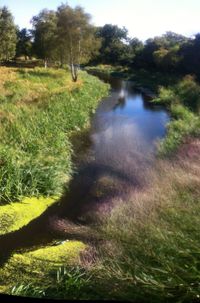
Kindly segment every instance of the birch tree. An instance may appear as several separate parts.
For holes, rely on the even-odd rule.
[[[90,15],[86,13],[82,7],[78,6],[73,9],[68,4],[62,4],[57,10],[57,21],[58,19],[57,28],[57,34],[58,38],[62,51],[62,56],[70,66],[71,73],[73,82],[76,82],[78,78],[78,71],[81,64],[89,60],[89,58],[97,52],[100,45],[98,39],[95,39],[94,32],[94,27],[90,23]]]

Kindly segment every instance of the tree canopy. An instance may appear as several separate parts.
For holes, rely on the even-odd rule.
[[[30,58],[32,54],[32,39],[31,32],[25,28],[24,28],[21,30],[17,29],[17,38],[16,53],[16,57],[19,57],[24,56],[26,60],[27,59]]]
[[[14,57],[15,55],[17,38],[16,31],[17,29],[14,23],[13,17],[8,8],[4,6],[3,8],[0,8],[0,60],[6,60],[6,61]]]

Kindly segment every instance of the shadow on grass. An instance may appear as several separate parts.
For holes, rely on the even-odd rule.
[[[3,265],[9,258],[13,252],[26,251],[37,247],[43,245],[49,244],[58,239],[80,240],[87,243],[95,241],[95,235],[92,230],[92,225],[98,218],[92,213],[98,213],[98,210],[106,200],[106,204],[115,197],[126,193],[126,190],[129,186],[140,187],[140,181],[136,179],[134,180],[129,176],[106,165],[97,165],[96,163],[92,162],[81,167],[76,175],[75,174],[69,185],[68,189],[61,199],[51,206],[43,213],[38,217],[25,226],[18,230],[0,236],[0,264]],[[110,178],[115,185],[108,189],[107,183],[103,184],[99,180],[103,177]],[[65,222],[63,228],[57,228],[59,220]]]

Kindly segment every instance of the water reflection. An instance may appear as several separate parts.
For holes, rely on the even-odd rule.
[[[93,143],[92,148],[98,160],[111,162],[116,158],[121,161],[125,160],[129,154],[134,152],[146,158],[155,154],[157,140],[163,138],[166,132],[166,124],[169,120],[169,116],[166,110],[161,107],[154,106],[146,100],[144,95],[138,92],[134,89],[133,83],[114,78],[110,78],[111,90],[111,95],[103,100],[99,107],[93,120],[91,137]],[[100,78],[105,78],[101,73]],[[108,76],[106,76],[106,81],[108,81]]]

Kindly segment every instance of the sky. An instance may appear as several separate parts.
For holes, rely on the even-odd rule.
[[[148,38],[164,34],[167,31],[171,31],[191,37],[198,32],[200,32],[200,23],[199,19],[200,9],[200,0],[118,0],[70,0],[66,2],[73,7],[80,5],[86,9],[84,10],[92,16],[92,23],[98,26],[102,26],[107,23],[111,24],[115,24],[120,27],[124,26],[128,29],[130,37],[136,37],[144,41]],[[67,3],[63,0],[0,0],[0,7],[6,5],[11,11],[15,18],[15,22],[21,29],[22,27],[31,28],[30,19],[31,21],[32,16],[37,15],[42,8],[54,9],[54,11],[62,2]]]

